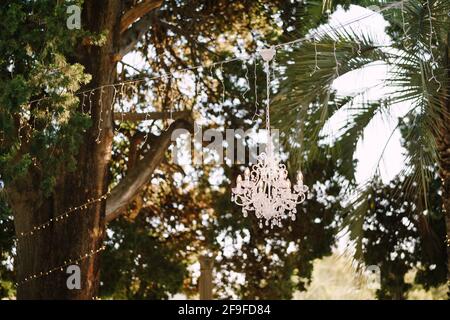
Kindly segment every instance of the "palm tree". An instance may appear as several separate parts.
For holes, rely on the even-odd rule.
[[[317,152],[319,143],[329,143],[329,152],[339,160],[341,174],[354,183],[354,155],[357,143],[362,137],[364,130],[377,114],[390,117],[390,111],[402,104],[408,104],[408,110],[403,119],[412,119],[407,122],[399,118],[398,123],[406,123],[407,129],[403,134],[407,148],[406,160],[403,169],[399,174],[403,192],[416,192],[419,196],[417,205],[424,213],[429,207],[429,192],[433,177],[429,169],[438,164],[442,186],[443,213],[450,211],[450,123],[449,119],[450,105],[450,0],[407,0],[401,1],[371,1],[381,7],[380,13],[390,23],[386,31],[393,41],[387,45],[379,45],[370,33],[353,30],[349,27],[329,27],[326,32],[311,33],[310,39],[300,43],[291,50],[283,54],[282,64],[287,66],[280,84],[280,88],[272,103],[274,112],[272,125],[287,133],[283,138],[291,152],[291,165],[298,165],[301,161],[305,167]],[[332,89],[333,81],[340,76],[379,63],[385,64],[388,70],[383,83],[389,95],[375,101],[364,99],[365,91],[349,96],[338,96]],[[346,110],[349,115],[338,136],[334,141],[329,142],[324,129],[332,116],[341,110]],[[352,210],[349,221],[355,223],[366,212],[368,201],[363,187],[349,206]],[[447,257],[448,279],[450,279],[450,248],[447,243]],[[450,217],[447,213],[446,220],[448,243],[450,228]],[[373,180],[377,179],[375,172]],[[356,229],[352,226],[350,232]],[[356,232],[352,237],[357,238]]]

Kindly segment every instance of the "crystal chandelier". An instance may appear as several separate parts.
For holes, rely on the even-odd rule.
[[[237,178],[236,188],[232,188],[232,201],[243,207],[243,216],[247,217],[249,211],[254,211],[256,216],[259,220],[259,227],[263,228],[263,218],[266,226],[281,226],[281,220],[288,218],[295,220],[296,216],[296,205],[302,203],[305,199],[309,188],[303,184],[303,176],[300,170],[297,174],[297,182],[291,189],[291,183],[288,177],[288,172],[285,165],[280,162],[274,150],[270,128],[269,100],[270,86],[270,62],[276,53],[274,47],[261,50],[260,53],[264,61],[264,66],[266,74],[267,93],[266,108],[266,119],[267,143],[266,152],[259,155],[255,164],[250,169],[246,167],[243,180],[240,174]]]

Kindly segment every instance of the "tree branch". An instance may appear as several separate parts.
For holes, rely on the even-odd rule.
[[[121,181],[112,189],[111,194],[107,200],[106,205],[106,223],[107,223],[117,218],[126,211],[126,207],[135,197],[144,185],[148,182],[156,167],[160,164],[164,157],[165,153],[172,141],[171,138],[172,133],[177,129],[185,128],[186,129],[192,128],[192,124],[190,121],[183,119],[179,119],[172,124],[169,128],[156,138],[150,149],[141,160],[139,160]]]
[[[162,3],[162,0],[144,0],[138,4],[130,9],[126,12],[124,14],[121,19],[120,24],[120,33],[122,33],[127,29],[138,19],[142,17],[151,11],[155,9],[160,7]]]
[[[151,15],[149,15],[142,18],[138,21],[130,28],[125,31],[122,35],[120,39],[120,47],[118,53],[114,57],[114,61],[119,61],[129,52],[133,50],[138,42],[149,29],[153,22]]]
[[[136,22],[129,28],[124,29],[121,33],[120,41],[119,45],[120,47],[118,51],[113,58],[114,61],[119,61],[129,52],[133,50],[138,42],[144,35],[149,29],[153,22],[153,15],[148,14],[151,10],[141,16],[140,19]],[[153,0],[149,2],[159,2],[159,5],[154,7],[160,7],[162,0]],[[137,8],[139,6],[133,8]],[[130,11],[134,9],[132,8]]]
[[[128,121],[137,122],[148,120],[170,119],[171,118],[174,120],[185,118],[189,117],[191,113],[190,111],[173,111],[171,117],[170,112],[151,112],[145,113],[127,112],[121,113],[123,112],[118,112],[114,113],[114,120]]]

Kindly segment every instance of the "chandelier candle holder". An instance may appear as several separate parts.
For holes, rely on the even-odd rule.
[[[231,200],[242,207],[243,216],[247,217],[249,212],[253,210],[259,222],[260,229],[264,226],[282,226],[281,221],[290,217],[294,222],[297,213],[296,206],[305,200],[309,188],[303,184],[303,176],[300,170],[297,174],[297,182],[292,186],[288,176],[288,172],[285,165],[280,162],[278,155],[275,154],[270,127],[270,63],[275,55],[275,48],[272,47],[267,49],[263,49],[259,52],[264,61],[264,68],[266,75],[266,86],[267,90],[266,109],[266,121],[267,143],[266,150],[257,157],[256,163],[250,169],[246,168],[244,172],[244,179],[240,174],[237,178],[236,187],[232,189],[232,196]]]

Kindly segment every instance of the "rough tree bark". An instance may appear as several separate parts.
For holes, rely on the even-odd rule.
[[[86,134],[77,156],[77,169],[73,172],[66,172],[59,176],[53,194],[48,198],[43,197],[36,182],[41,174],[33,168],[26,177],[8,188],[8,196],[14,212],[16,233],[19,238],[18,244],[17,275],[19,281],[36,273],[37,278],[18,286],[17,299],[90,299],[96,296],[99,283],[99,269],[100,255],[96,254],[86,257],[78,264],[81,269],[81,290],[68,290],[66,283],[68,277],[64,268],[43,277],[39,277],[40,272],[45,272],[56,266],[64,264],[70,259],[76,259],[102,247],[105,230],[105,215],[106,201],[99,201],[73,214],[65,222],[59,223],[55,221],[44,230],[24,238],[19,237],[21,232],[25,232],[73,207],[86,203],[90,199],[98,199],[107,192],[108,183],[107,179],[108,167],[111,156],[113,134],[113,111],[110,107],[113,101],[113,88],[107,86],[102,90],[96,90],[92,100],[92,115],[93,125]],[[121,46],[126,45],[130,51],[130,42],[123,43],[120,30],[129,30],[133,28],[132,23],[160,5],[162,1],[142,0],[140,8],[124,12],[123,2],[116,0],[86,0],[83,5],[82,16],[83,28],[92,32],[106,34],[106,42],[101,46],[95,46],[84,40],[76,52],[76,61],[84,65],[86,72],[92,75],[92,80],[86,89],[98,87],[114,83],[116,79],[117,52],[126,53]],[[164,152],[157,148],[151,151],[158,155]],[[133,200],[122,196],[122,201]],[[147,178],[153,173],[147,170]],[[143,32],[134,34],[138,38]],[[136,44],[136,39],[130,39]]]
[[[149,151],[147,151],[143,158],[137,162],[127,174],[112,191],[110,196],[108,198],[106,206],[106,222],[109,222],[117,218],[123,211],[127,205],[137,194],[142,186],[146,183],[158,164],[161,162],[167,149],[171,143],[172,133],[175,129],[188,128],[190,124],[187,120],[179,119],[174,122],[167,131],[163,132],[160,136],[156,137],[152,143]]]
[[[201,272],[199,280],[199,284],[200,300],[213,300],[213,278],[214,258],[206,255],[205,255],[199,257],[200,265],[200,270]]]
[[[442,181],[442,187],[443,213],[445,217],[445,221],[447,234],[446,238],[447,258],[447,275],[448,295],[450,298],[450,123],[449,119],[450,115],[450,97],[449,99],[450,89],[450,33],[448,33],[445,47],[446,57],[444,64],[446,66],[447,74],[447,79],[446,84],[443,90],[445,90],[445,101],[442,101],[442,108],[443,108],[441,125],[438,140],[437,138],[440,166],[440,174]]]
[[[440,168],[440,173],[442,181],[442,188],[443,212],[445,217],[445,221],[447,233],[446,239],[447,253],[447,281],[449,289],[448,293],[450,298],[450,125],[447,121],[444,126],[446,130],[440,141],[439,146]],[[450,102],[447,102],[448,111],[450,111]]]

